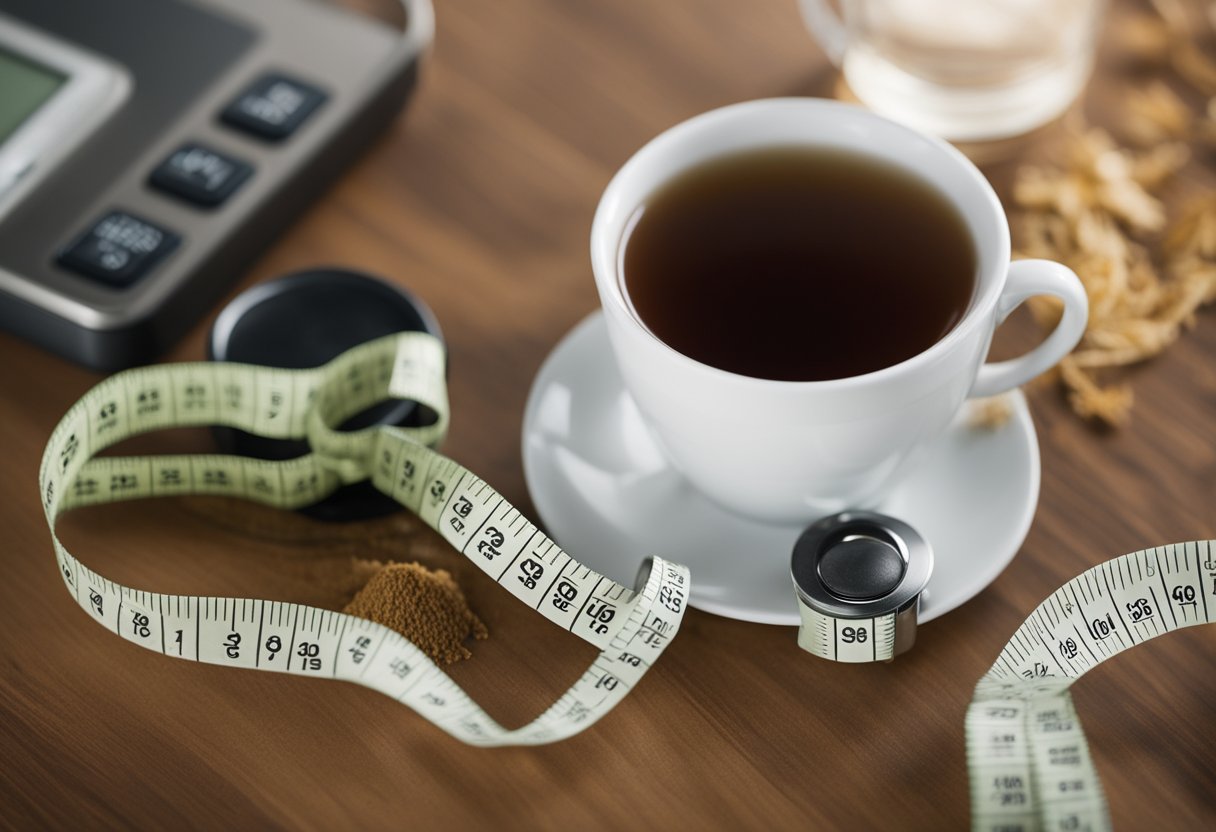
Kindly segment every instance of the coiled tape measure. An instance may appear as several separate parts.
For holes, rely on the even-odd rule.
[[[688,569],[655,557],[644,562],[634,591],[581,566],[476,475],[433,450],[448,427],[443,345],[430,334],[409,331],[367,342],[314,370],[289,370],[220,362],[153,366],[122,372],[98,384],[70,409],[51,434],[39,471],[42,500],[62,578],[77,603],[104,627],[128,640],[166,655],[216,664],[347,680],[390,695],[465,743],[481,746],[543,744],[571,736],[589,727],[621,701],[663,652],[681,625],[690,586]],[[56,517],[71,508],[146,497],[195,494],[241,497],[285,509],[313,504],[342,485],[366,479],[411,510],[518,599],[602,651],[589,668],[559,700],[530,724],[511,731],[498,725],[414,644],[379,624],[336,612],[285,602],[159,594],[123,587],[92,571],[67,551],[55,534]],[[1211,622],[1216,614],[1216,554],[1207,540],[1144,550],[1094,566],[1056,591],[1022,624],[978,686],[966,719],[974,830],[1108,830],[1110,816],[1067,688],[1086,671],[1131,646],[1182,627]],[[800,645],[825,659],[853,662],[888,660],[912,645],[919,599],[933,566],[926,541],[900,521],[866,512],[846,512],[809,527],[796,545],[790,570],[803,614]],[[160,429],[217,424],[272,438],[307,438],[313,453],[283,462],[221,455],[94,458],[102,450],[136,434]],[[412,399],[436,414],[426,427],[383,426],[342,433],[330,427],[386,398]]]
[[[852,663],[887,661],[910,648],[914,644],[920,598],[932,572],[933,556],[929,545],[909,524],[874,512],[848,511],[818,521],[805,530],[795,544],[791,561],[791,573],[802,619],[798,644],[809,653],[831,660]]]
[[[62,578],[79,605],[103,626],[129,641],[170,656],[223,665],[341,679],[370,687],[402,702],[451,735],[473,745],[542,744],[582,732],[618,704],[660,656],[680,626],[689,587],[688,569],[656,557],[643,563],[636,592],[581,566],[476,475],[430,448],[446,434],[448,411],[442,343],[428,333],[406,332],[368,342],[313,370],[289,370],[220,362],[153,366],[121,372],[98,384],[68,411],[50,437],[40,468],[42,500]],[[495,722],[416,646],[394,631],[361,618],[297,604],[259,600],[157,594],[121,586],[91,570],[66,550],[53,531],[57,517],[70,508],[145,497],[198,494],[241,497],[272,506],[295,508],[315,503],[343,484],[370,478],[375,486],[410,509],[510,593],[549,619],[602,650],[591,666],[557,702],[527,726],[508,731]],[[313,453],[283,462],[222,455],[92,458],[104,449],[137,434],[160,429],[218,424],[270,438],[308,438]],[[414,400],[437,415],[430,427],[378,427],[342,433],[329,427],[389,397]]]

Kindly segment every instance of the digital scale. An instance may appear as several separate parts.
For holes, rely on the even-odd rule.
[[[429,0],[403,0],[406,16],[404,31],[330,4],[305,0],[0,0],[0,326],[92,369],[107,371],[151,361],[206,312],[244,268],[400,111],[414,85],[421,54],[430,43],[433,25]]]

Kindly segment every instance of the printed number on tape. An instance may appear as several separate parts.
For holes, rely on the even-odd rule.
[[[1025,620],[978,685],[966,718],[967,749],[970,769],[973,830],[1031,832],[1042,830],[1110,830],[1109,812],[1069,690],[1075,680],[1102,662],[1135,645],[1180,628],[1213,622],[1216,613],[1216,540],[1169,545],[1135,552],[1092,567],[1053,593]]]

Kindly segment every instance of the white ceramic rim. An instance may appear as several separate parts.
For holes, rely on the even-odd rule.
[[[691,369],[741,384],[786,389],[846,389],[881,384],[936,362],[972,335],[973,330],[989,319],[1004,286],[1011,253],[1009,230],[1001,203],[985,177],[965,155],[944,140],[917,131],[855,105],[819,98],[772,98],[742,102],[706,112],[671,127],[640,148],[612,178],[599,201],[592,224],[590,248],[593,271],[597,282],[643,334],[679,362]],[[623,206],[622,194],[647,158],[687,142],[727,121],[755,116],[774,109],[819,110],[824,118],[846,118],[858,122],[875,124],[927,146],[953,165],[991,213],[988,219],[996,237],[987,248],[974,238],[980,265],[990,255],[989,266],[977,275],[978,290],[964,315],[949,333],[929,348],[897,364],[858,376],[816,381],[786,381],[746,376],[717,368],[684,355],[658,338],[641,322],[622,292],[617,265],[622,234],[608,234],[623,213],[622,230],[638,204]],[[650,194],[663,183],[657,182],[645,190]],[[927,180],[917,169],[907,167],[913,173]],[[807,145],[815,145],[814,136],[808,136]],[[955,200],[942,193],[962,213]],[[972,218],[965,217],[971,232]],[[884,162],[899,164],[895,160],[884,158]],[[682,172],[674,169],[668,178]]]

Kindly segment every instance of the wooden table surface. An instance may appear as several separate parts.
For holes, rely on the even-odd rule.
[[[1030,391],[1044,465],[1040,508],[1021,554],[989,588],[958,610],[921,628],[915,650],[887,666],[838,666],[800,653],[793,629],[744,623],[694,611],[658,666],[620,707],[584,735],[542,748],[479,750],[463,746],[388,698],[356,686],[170,661],[96,627],[63,591],[38,503],[36,472],[44,442],[59,417],[98,377],[0,333],[0,431],[5,449],[0,494],[4,578],[0,582],[0,822],[20,827],[382,828],[959,829],[969,822],[962,720],[975,683],[1028,612],[1062,582],[1101,560],[1150,545],[1216,536],[1216,329],[1208,312],[1175,348],[1134,375],[1138,401],[1130,427],[1101,433],[1078,422],[1051,388]],[[439,3],[435,52],[407,115],[253,267],[238,289],[293,269],[335,262],[384,275],[420,293],[436,311],[450,344],[453,427],[446,449],[533,516],[520,461],[521,414],[532,377],[560,336],[596,307],[586,242],[596,200],[615,169],[647,139],[684,118],[731,101],[829,91],[834,77],[799,21],[793,0],[748,4],[707,0],[464,0]],[[165,592],[266,597],[338,607],[356,586],[352,558],[416,559],[453,570],[492,635],[450,673],[501,722],[520,725],[542,710],[582,673],[595,651],[521,607],[406,516],[345,527],[320,526],[297,516],[195,498],[75,512],[61,523],[66,544],[89,565],[122,583]],[[1076,698],[1119,829],[1213,827],[1216,817],[1216,654],[1210,629],[1181,632],[1101,666],[1076,686]],[[200,360],[211,313],[166,358]],[[145,447],[204,449],[205,434],[180,431]],[[1116,90],[1103,73],[1096,88]]]

